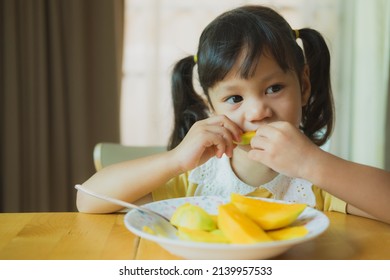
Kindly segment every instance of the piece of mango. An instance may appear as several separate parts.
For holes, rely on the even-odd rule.
[[[241,137],[241,141],[240,142],[236,142],[234,141],[235,144],[242,145],[249,145],[251,141],[251,140],[256,134],[256,132],[254,131],[249,131],[244,133],[243,133]]]
[[[231,201],[238,209],[257,223],[262,229],[267,230],[271,230],[280,228],[288,226],[294,222],[297,218],[304,210],[306,208],[306,204],[287,204],[276,202],[266,201],[243,196],[244,195],[236,194],[235,193],[231,195]]]
[[[183,227],[191,229],[203,230],[210,231],[217,229],[217,224],[214,218],[198,205],[194,205],[189,203],[185,203],[177,208],[173,214],[170,220],[171,224],[177,227]]]
[[[154,235],[159,236],[167,237],[166,230],[157,225],[153,225],[153,227],[145,226],[142,228],[144,232]]]
[[[267,231],[267,233],[272,239],[277,240],[287,240],[291,239],[298,238],[305,236],[308,232],[307,228],[304,226],[293,226],[291,227],[287,227],[275,230],[269,231]]]
[[[218,229],[212,230],[214,231],[209,231],[179,227],[178,230],[178,237],[182,240],[192,241],[197,242],[218,243],[229,243],[229,241],[224,235],[222,231]]]
[[[232,203],[228,203],[223,205],[219,206],[218,221],[218,226],[219,228],[231,243],[245,244],[249,243],[264,242],[272,241],[272,239],[253,221],[245,215],[238,210]]]
[[[157,235],[155,231],[151,228],[150,227],[145,225],[146,226],[142,226],[144,227],[142,228],[144,232],[154,235]]]
[[[211,217],[214,221],[217,226],[217,223],[218,215],[212,215],[210,214]]]

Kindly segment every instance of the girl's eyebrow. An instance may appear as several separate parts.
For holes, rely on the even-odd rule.
[[[215,89],[214,93],[216,97],[221,98],[232,95],[239,94],[241,89],[242,89],[242,86],[234,84],[230,85],[228,84],[226,85],[221,85]]]
[[[223,91],[235,91],[241,87],[237,85],[228,85],[226,86],[221,86],[221,88],[219,88]]]
[[[283,70],[279,69],[267,75],[262,78],[261,79],[262,82],[266,82],[273,79],[274,78],[285,74],[285,72]]]

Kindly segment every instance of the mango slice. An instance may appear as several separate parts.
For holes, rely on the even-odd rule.
[[[303,212],[306,207],[306,204],[286,204],[282,203],[265,201],[247,197],[239,194],[231,194],[231,201],[238,209],[257,223],[262,229],[267,230],[271,230],[280,228],[288,226],[296,220],[299,215]]]
[[[214,230],[217,228],[217,224],[214,218],[203,209],[199,206],[188,203],[185,203],[177,208],[173,214],[170,220],[171,224],[175,225],[177,227],[183,227],[191,229],[203,230],[208,231]]]
[[[229,241],[224,235],[222,231],[218,229],[212,231],[208,231],[179,227],[178,230],[178,237],[183,240],[199,242],[216,243],[229,243]]]
[[[281,229],[269,231],[267,231],[267,233],[272,239],[277,240],[287,240],[291,239],[298,238],[305,236],[308,232],[307,228],[304,226],[293,226],[291,227],[286,227]]]
[[[218,215],[210,215],[211,217],[214,221],[217,226],[217,223]]]
[[[146,226],[142,226],[144,227],[142,228],[144,232],[146,232],[153,235],[157,235],[155,231],[151,228],[150,227],[145,225]]]
[[[248,131],[250,132],[246,132],[242,134],[241,138],[241,142],[236,142],[234,141],[235,144],[242,145],[249,145],[251,141],[251,140],[256,134],[256,132],[254,131]]]
[[[142,229],[143,231],[153,235],[165,237],[167,237],[166,231],[162,228],[158,226],[154,225],[154,227],[152,228],[148,226],[144,225]]]
[[[219,228],[231,243],[246,244],[251,243],[272,241],[272,239],[266,234],[264,230],[260,228],[257,224],[245,215],[238,210],[234,204],[229,203],[219,206],[218,223]]]
[[[305,226],[292,224],[307,206],[304,204],[287,204],[276,202],[261,200],[237,194],[232,194],[230,202],[219,206],[217,215],[208,214],[204,209],[197,205],[186,203],[178,207],[175,211],[170,221],[174,225],[178,228],[178,237],[183,240],[198,242],[239,244],[247,244],[261,242],[267,242],[277,240],[286,240],[303,237],[309,232]],[[144,226],[143,231],[159,236],[165,236],[164,231],[156,226]]]

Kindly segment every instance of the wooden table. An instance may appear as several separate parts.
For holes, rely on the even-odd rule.
[[[86,259],[91,260],[102,259],[106,260],[117,259],[134,259],[143,260],[152,259],[156,260],[160,259],[170,260],[179,258],[169,253],[153,242],[141,239],[134,235],[125,228],[123,221],[123,214],[93,214],[71,213],[0,213],[0,259],[17,260],[30,260],[34,259],[41,260],[64,260],[68,259],[77,260]],[[363,259],[390,259],[390,225],[369,219],[332,212],[326,213],[330,220],[330,226],[325,233],[315,239],[296,246],[275,259],[331,259],[335,260],[342,259],[352,260]]]

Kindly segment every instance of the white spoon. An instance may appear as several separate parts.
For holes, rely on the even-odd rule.
[[[85,188],[81,185],[76,185],[75,188],[90,195],[95,197],[121,206],[130,209],[135,209],[139,211],[144,214],[148,215],[152,218],[159,233],[171,238],[177,239],[177,228],[170,223],[169,219],[162,215],[156,212],[145,207],[140,206],[133,204],[104,195],[90,190]]]

